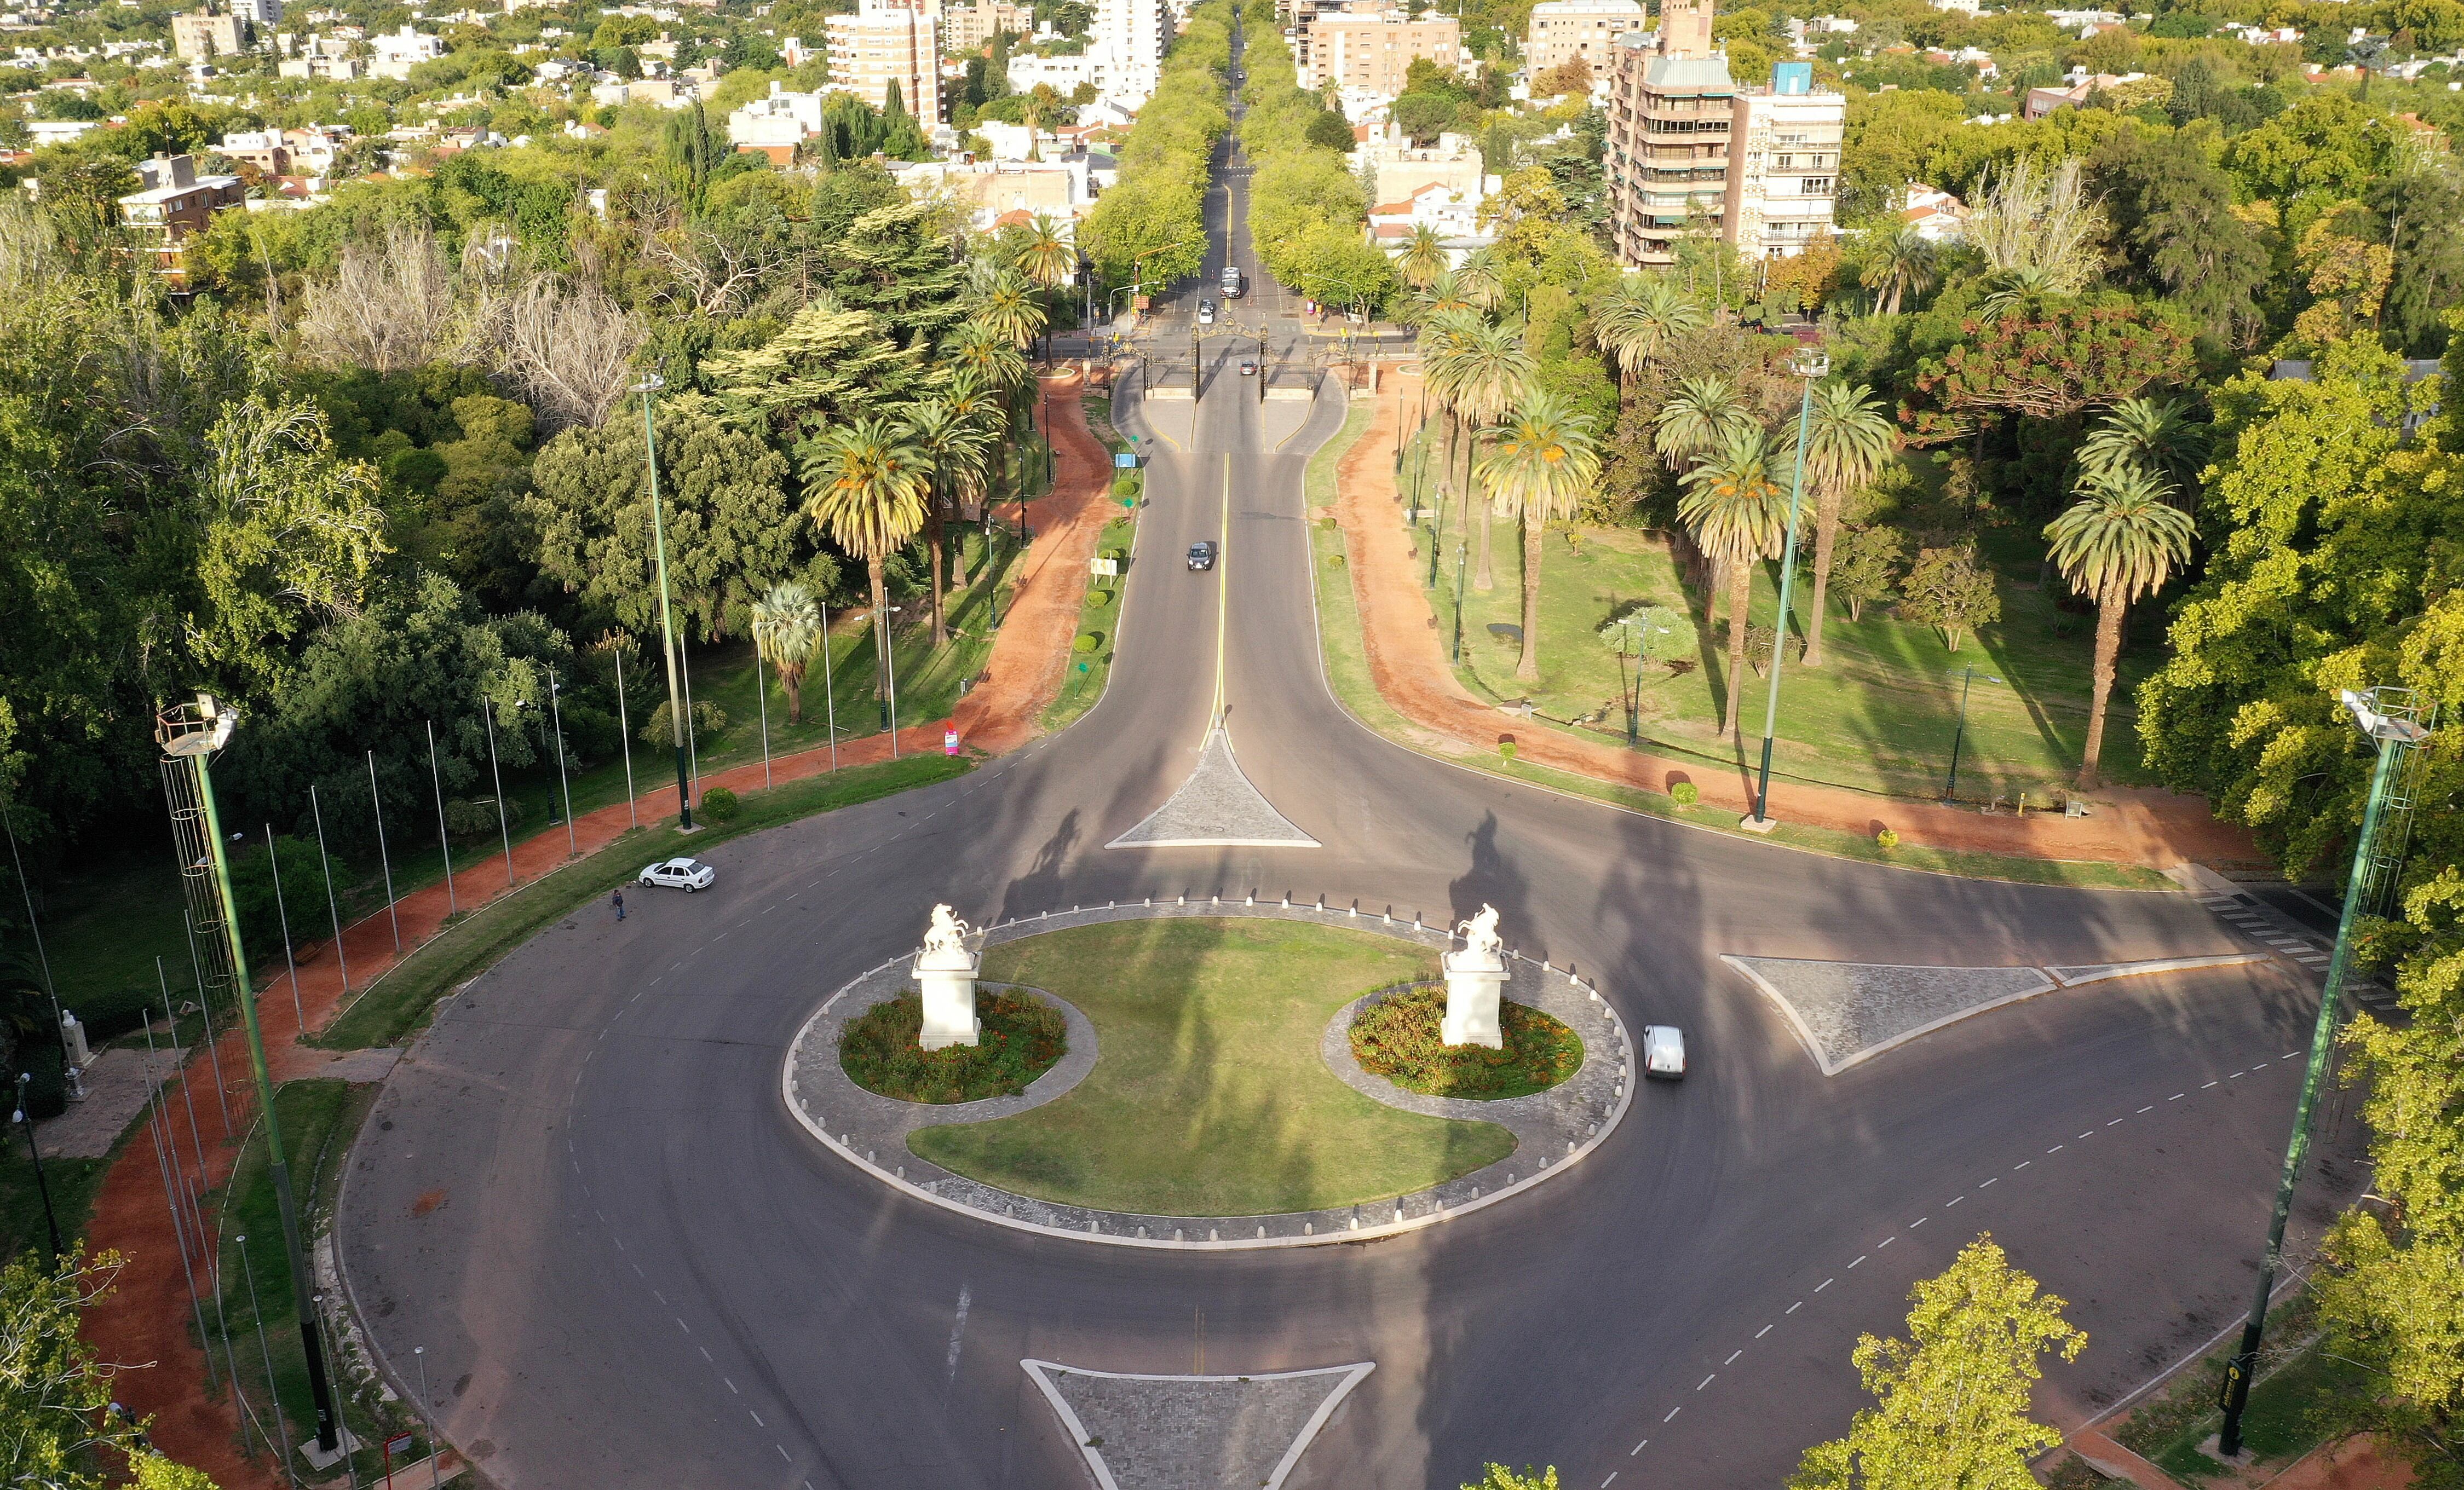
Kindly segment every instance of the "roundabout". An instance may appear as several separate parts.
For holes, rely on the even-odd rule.
[[[720,1484],[797,1490],[1061,1490],[1131,1486],[1455,1487],[1491,1461],[1558,1465],[1567,1486],[1771,1486],[1865,1401],[1848,1359],[1859,1333],[1900,1330],[1908,1290],[1982,1229],[2073,1307],[2090,1349],[2046,1373],[2039,1414],[2074,1424],[2210,1337],[2247,1301],[2238,1259],[2264,1223],[2317,984],[2291,961],[2215,962],[2257,951],[2191,896],[2014,886],[1810,857],[1467,771],[1372,734],[1329,692],[1314,586],[1346,581],[1310,559],[1309,461],[1354,411],[1331,385],[1307,405],[1221,396],[1243,380],[1217,365],[1177,448],[1151,454],[1133,575],[1121,596],[1110,690],[1080,722],[957,779],[716,845],[711,889],[644,902],[622,923],[577,911],[444,1000],[379,1094],[336,1201],[336,1264],[360,1324],[399,1389],[425,1364],[441,1430],[501,1490]],[[1045,933],[1125,935],[1132,906],[1156,921],[1307,928],[1390,944],[1408,966],[1313,983],[1251,1086],[1247,1113],[1194,1107],[1171,1025],[1037,964]],[[1020,1093],[957,1104],[893,1103],[847,1081],[828,1020],[913,992],[916,934],[937,902],[985,922],[983,980],[1044,990],[1063,1003],[1065,1054]],[[1508,942],[1507,994],[1565,1020],[1582,1041],[1582,1068],[1548,1092],[1493,1102],[1418,1095],[1353,1069],[1345,1006],[1383,982],[1426,978],[1450,929],[1488,905]],[[1205,1172],[1069,1172],[1053,1124],[1107,1102],[1166,1150],[1246,1128],[1309,1156],[1282,1176],[1248,1153],[1218,1165],[1223,1199],[1203,1201]],[[1331,1193],[1309,1191],[1351,1152],[1278,1128],[1273,1105],[1307,1074],[1314,1112],[1353,1111],[1360,1133],[1513,1134],[1506,1153],[1373,1152]],[[1626,1031],[1683,1027],[1691,1065],[1682,1084],[1625,1080]],[[1207,198],[1215,256],[1246,255],[1244,175]],[[1101,1069],[1118,1058],[1170,1097],[1149,1108]],[[1212,572],[1171,561],[1199,539],[1221,544]]]
[[[996,925],[979,935],[985,987],[1023,990],[1059,1009],[1069,1023],[1068,1053],[1023,1093],[943,1107],[893,1100],[856,1085],[840,1055],[845,1031],[913,979],[922,953],[880,965],[832,994],[798,1032],[781,1069],[781,1096],[793,1120],[832,1152],[912,1196],[1007,1227],[1122,1245],[1225,1251],[1363,1241],[1419,1229],[1506,1201],[1572,1167],[1606,1140],[1629,1106],[1634,1067],[1623,1024],[1598,991],[1549,964],[1511,959],[1512,1003],[1568,1030],[1583,1058],[1550,1088],[1497,1101],[1423,1095],[1364,1071],[1353,1054],[1353,1019],[1363,1007],[1435,976],[1450,936],[1379,913],[1259,903],[1118,903]]]

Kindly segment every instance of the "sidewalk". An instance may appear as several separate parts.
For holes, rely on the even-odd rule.
[[[92,1251],[118,1250],[130,1260],[114,1294],[88,1311],[84,1335],[105,1359],[152,1366],[121,1376],[114,1391],[140,1417],[154,1415],[153,1440],[165,1455],[203,1470],[226,1490],[282,1483],[269,1459],[239,1455],[236,1411],[228,1395],[206,1398],[206,1359],[191,1337],[191,1313],[153,1144],[132,1142],[101,1184],[87,1235]],[[1059,690],[1109,487],[1108,454],[1084,423],[1075,372],[1049,377],[1058,439],[1055,490],[1028,504],[1033,541],[982,680],[958,705],[955,718],[964,743],[980,754],[1005,754],[1033,738],[1040,714]],[[451,877],[418,889],[345,929],[341,938],[354,994],[437,934],[452,909],[473,911],[510,892],[502,853],[470,860]],[[278,966],[258,974],[258,1016],[271,1072],[276,1083],[321,1077],[359,1081],[380,1078],[390,1058],[301,1045],[290,976]],[[226,1134],[209,1070],[192,1057],[187,1071],[202,1130],[217,1135],[202,1154],[208,1186],[226,1182],[256,1107],[244,1032],[224,1030],[212,1052],[233,1117]],[[302,958],[297,970],[297,1003],[310,1031],[324,1028],[350,1000],[330,944]],[[567,835],[560,824],[513,846],[513,871],[524,887],[568,862]],[[584,856],[615,841],[633,825],[623,801],[576,816],[572,837]],[[774,758],[767,771],[775,783],[809,778],[833,769],[825,747]],[[748,795],[764,789],[764,766],[759,760],[700,778],[700,791],[721,786]],[[891,759],[890,738],[878,734],[839,742],[836,757],[844,767]],[[900,752],[930,755],[942,749],[940,720],[901,729]],[[631,804],[647,826],[671,818],[676,802],[672,788],[644,793]],[[186,1162],[195,1163],[183,1109],[172,1134]]]
[[[1515,716],[1473,696],[1455,679],[1412,553],[1413,537],[1400,522],[1392,459],[1398,423],[1419,392],[1419,379],[1389,366],[1371,426],[1339,464],[1334,515],[1344,529],[1354,602],[1360,613],[1371,672],[1382,697],[1415,725],[1486,754],[1510,734],[1521,760],[1606,782],[1665,793],[1677,782],[1694,782],[1704,804],[1744,815],[1751,808],[1751,775],[1742,757],[1733,768],[1667,758],[1582,738]],[[1801,783],[1772,782],[1770,811],[1776,820],[1868,836],[1889,826],[1907,844],[2048,859],[2106,862],[2161,868],[2190,861],[2248,861],[2261,857],[2243,829],[2215,821],[2204,800],[2152,789],[2116,788],[2097,793],[2090,818],[1991,815]]]

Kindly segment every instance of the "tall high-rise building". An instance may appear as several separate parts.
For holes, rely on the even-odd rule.
[[[1617,36],[1642,29],[1645,11],[1638,0],[1541,0],[1532,7],[1523,49],[1527,77],[1536,77],[1579,57],[1598,76],[1609,71],[1612,46]]]
[[[1101,93],[1132,110],[1143,104],[1159,84],[1163,55],[1174,33],[1167,0],[1099,0],[1088,50]]]
[[[1610,197],[1612,236],[1621,261],[1645,268],[1671,264],[1679,242],[1690,235],[1717,235],[1749,258],[1793,254],[1832,225],[1846,99],[1838,94],[1815,92],[1810,63],[1778,63],[1770,86],[1738,87],[1712,43],[1713,0],[1663,0],[1660,33],[1624,34],[1612,47],[1612,87],[1603,167]]]
[[[235,55],[245,50],[244,24],[241,15],[201,9],[196,13],[174,15],[171,24],[175,55],[181,61],[201,62],[217,55]]]
[[[862,0],[858,11],[826,16],[826,51],[831,89],[847,91],[876,109],[884,107],[894,85],[905,111],[927,127],[943,119],[935,5],[899,0]]]

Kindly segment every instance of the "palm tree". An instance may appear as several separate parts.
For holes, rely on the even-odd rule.
[[[1463,425],[1457,397],[1465,364],[1461,355],[1462,346],[1479,325],[1477,315],[1465,307],[1443,310],[1423,322],[1418,338],[1418,349],[1427,391],[1437,402],[1445,422],[1446,450],[1440,474],[1445,487],[1460,491],[1455,475],[1455,458]]]
[[[1866,385],[1828,380],[1813,387],[1804,436],[1805,469],[1815,487],[1817,500],[1811,613],[1803,660],[1806,666],[1819,666],[1829,572],[1845,495],[1876,480],[1898,444],[1897,429],[1884,405]]]
[[[1781,482],[1781,466],[1790,456],[1762,425],[1749,421],[1729,426],[1721,443],[1683,476],[1678,513],[1697,547],[1719,565],[1727,586],[1728,659],[1724,730],[1741,742],[1740,700],[1747,663],[1747,631],[1754,560],[1778,554],[1785,534],[1786,497]],[[1706,600],[1705,624],[1711,621],[1711,603]]]
[[[1032,380],[1031,366],[1007,330],[979,316],[972,316],[950,333],[942,346],[943,355],[955,365],[977,376],[984,385],[1011,396]]]
[[[1471,321],[1454,354],[1455,371],[1451,381],[1457,411],[1474,436],[1464,444],[1465,471],[1463,486],[1465,522],[1470,524],[1473,506],[1480,506],[1482,517],[1475,527],[1475,587],[1485,592],[1494,587],[1490,536],[1490,515],[1485,501],[1477,501],[1471,478],[1472,447],[1487,427],[1501,420],[1522,401],[1537,370],[1519,330]]]
[[[1708,319],[1702,306],[1674,281],[1659,275],[1628,274],[1620,277],[1595,307],[1591,317],[1595,340],[1614,356],[1620,369],[1622,395],[1630,401],[1644,368],[1678,337],[1701,328]]]
[[[1048,319],[1043,307],[1035,299],[1026,282],[1014,274],[1000,274],[975,298],[969,318],[986,325],[1015,347],[1023,350],[1044,331]]]
[[[1419,318],[1424,322],[1442,315],[1474,312],[1477,308],[1463,288],[1461,275],[1450,268],[1433,277],[1415,296],[1413,305]]]
[[[806,515],[844,551],[866,563],[875,627],[877,698],[889,700],[886,559],[916,536],[925,519],[932,462],[898,422],[880,416],[866,416],[828,428],[801,450]]]
[[[1515,675],[1525,683],[1538,682],[1539,591],[1546,523],[1572,515],[1598,480],[1601,466],[1587,417],[1574,413],[1562,398],[1542,389],[1528,393],[1513,413],[1493,430],[1491,448],[1479,463],[1478,475],[1492,503],[1518,508],[1524,532],[1522,643]]]
[[[806,669],[825,640],[817,600],[811,590],[801,581],[787,581],[778,583],[753,603],[752,632],[758,655],[773,667],[789,699],[789,724],[801,723],[801,683]]]
[[[2169,502],[2170,492],[2162,479],[2143,468],[2124,466],[2109,476],[2084,478],[2076,490],[2079,499],[2046,527],[2050,558],[2078,594],[2094,599],[2099,614],[2092,679],[2092,702],[2079,787],[2085,791],[2096,787],[2108,698],[2123,640],[2124,612],[2132,602],[2158,589],[2189,559],[2194,525],[2189,515]]]
[[[2191,421],[2189,402],[2173,398],[2134,397],[2118,402],[2077,450],[2081,472],[2099,479],[2108,479],[2133,465],[2155,475],[2179,494],[2193,491],[2208,454],[2208,427]]]
[[[1010,422],[1005,397],[969,367],[956,367],[943,396],[957,418],[980,433],[980,443],[962,461],[942,472],[951,505],[963,518],[965,503],[974,501],[980,515],[993,499],[995,475]],[[958,556],[953,554],[952,583],[958,578]]]
[[[1050,214],[1038,212],[1027,229],[1027,240],[1016,257],[1019,270],[1032,283],[1042,289],[1045,296],[1045,333],[1046,340],[1046,362],[1049,358],[1050,301],[1054,291],[1070,280],[1076,271],[1076,252]]]
[[[1449,256],[1441,234],[1427,223],[1415,226],[1412,235],[1396,258],[1396,271],[1405,284],[1415,291],[1424,291],[1450,268]]]
[[[1471,252],[1454,272],[1463,294],[1482,312],[1494,312],[1505,296],[1504,266],[1494,248],[1482,248]]]
[[[1701,459],[1725,445],[1732,433],[1757,424],[1735,385],[1722,376],[1706,375],[1680,380],[1674,394],[1661,406],[1656,420],[1655,445],[1673,471],[1682,469],[1687,462]]]
[[[1912,227],[1904,224],[1874,239],[1859,277],[1862,287],[1877,294],[1879,313],[1888,315],[1898,314],[1905,297],[1923,296],[1938,281],[1935,247]]]
[[[906,436],[930,463],[926,520],[931,574],[931,642],[936,647],[946,643],[944,535],[946,509],[956,471],[979,459],[991,446],[982,426],[964,417],[945,394],[919,401],[907,408]]]

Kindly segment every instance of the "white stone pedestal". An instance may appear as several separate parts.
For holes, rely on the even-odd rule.
[[[929,949],[917,955],[913,976],[921,988],[922,1017],[919,1043],[925,1051],[940,1050],[955,1045],[975,1046],[979,1041],[980,1028],[975,1006],[975,985],[979,964],[979,957],[960,947]]]
[[[1442,1045],[1477,1045],[1492,1048],[1503,1048],[1500,1010],[1502,984],[1511,976],[1501,955],[1485,950],[1470,949],[1446,953],[1441,959],[1447,986],[1447,1004],[1441,1030]]]

